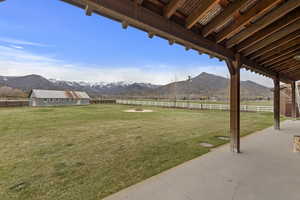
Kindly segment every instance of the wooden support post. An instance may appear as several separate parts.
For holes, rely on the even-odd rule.
[[[233,152],[240,153],[240,70],[241,66],[240,57],[238,54],[235,59],[236,60],[228,60],[226,61],[230,74],[230,124],[231,144],[231,149]]]
[[[291,87],[292,91],[291,89],[292,95],[291,94],[292,98],[292,107],[291,114],[292,118],[296,119],[297,117],[297,111],[296,96],[296,83],[294,80],[291,85]]]
[[[274,80],[274,101],[273,99],[274,105],[274,129],[276,130],[280,130],[280,80],[278,75]]]

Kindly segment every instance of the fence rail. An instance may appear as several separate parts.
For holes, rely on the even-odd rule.
[[[0,100],[0,107],[18,107],[25,106],[29,106],[29,100]]]
[[[166,107],[178,108],[197,109],[220,110],[229,110],[230,108],[228,104],[204,104],[200,103],[180,102],[168,102],[152,101],[148,101],[128,100],[116,100],[117,105],[118,104],[133,105],[151,106]],[[241,105],[240,107],[241,111],[248,112],[273,112],[273,106],[265,106],[245,105]]]

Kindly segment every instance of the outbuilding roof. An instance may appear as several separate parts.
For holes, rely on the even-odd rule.
[[[30,97],[39,98],[53,98],[70,99],[90,99],[90,98],[86,92],[78,91],[63,91],[53,90],[49,90],[33,89],[30,94]]]

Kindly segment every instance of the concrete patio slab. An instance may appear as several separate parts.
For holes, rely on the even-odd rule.
[[[275,131],[272,127],[243,138],[241,141],[242,154],[234,154],[229,151],[229,145],[225,145],[214,150],[207,154],[166,171],[156,176],[150,178],[138,184],[132,186],[104,199],[107,200],[220,200],[296,200],[300,200],[300,153],[293,153],[293,135],[300,135],[300,121],[285,121],[282,125],[282,131]]]

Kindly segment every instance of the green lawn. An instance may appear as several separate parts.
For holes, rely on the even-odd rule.
[[[217,145],[225,143],[214,136],[228,135],[229,113],[220,111],[207,111],[157,108],[151,108],[156,111],[152,113],[126,113],[122,111],[133,107],[118,105],[92,105],[80,107],[26,108],[0,108],[0,200],[12,199],[33,200],[75,200],[80,199],[89,200],[100,199],[121,189],[136,183],[170,168],[208,152],[209,148],[200,147],[199,143],[205,141]],[[241,134],[245,135],[272,125],[273,121],[272,113],[241,113]]]

